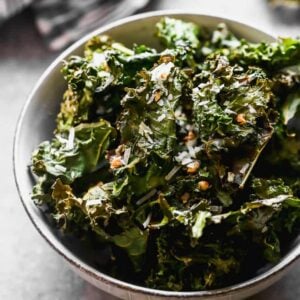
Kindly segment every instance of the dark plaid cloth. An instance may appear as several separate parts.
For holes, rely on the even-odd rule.
[[[0,0],[0,21],[5,19],[13,15],[19,11],[24,7],[30,4],[33,0]]]
[[[130,15],[147,4],[149,0],[0,0],[0,20],[8,17],[19,11],[24,7],[31,4],[35,12],[36,20],[36,24],[39,31],[43,36],[48,46],[52,50],[59,50],[65,47],[82,36],[86,33],[108,22]]]

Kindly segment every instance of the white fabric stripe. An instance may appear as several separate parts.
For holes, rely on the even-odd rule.
[[[0,19],[5,19],[13,15],[19,11],[26,6],[28,6],[34,0],[0,0]]]

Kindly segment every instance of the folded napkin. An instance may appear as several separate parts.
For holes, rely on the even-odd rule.
[[[106,23],[132,14],[137,10],[145,6],[150,0],[86,0],[82,1],[78,0],[35,0],[0,0],[0,20],[6,19],[22,9],[26,6],[31,5],[34,11],[36,24],[39,31],[44,38],[49,49],[56,51],[62,49],[88,32]]]

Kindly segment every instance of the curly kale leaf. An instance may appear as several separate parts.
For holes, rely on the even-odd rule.
[[[217,224],[218,224],[224,220],[228,220],[228,221],[233,223],[241,221],[240,216],[244,216],[248,219],[247,215],[249,212],[249,220],[254,219],[250,212],[264,208],[270,208],[274,211],[272,213],[282,208],[285,204],[289,205],[289,200],[294,198],[292,190],[287,186],[285,184],[282,179],[271,179],[253,178],[251,182],[251,188],[253,192],[250,196],[251,200],[250,202],[246,201],[241,207],[241,209],[236,211],[232,211],[219,215],[215,215],[211,217],[212,221]],[[263,222],[257,222],[258,227],[253,226],[261,230],[265,224],[267,220]]]
[[[287,176],[294,172],[296,176],[299,174],[300,168],[300,129],[299,125],[300,115],[300,98],[298,92],[293,92],[288,95],[286,99],[283,103],[281,107],[281,112],[282,116],[280,121],[275,128],[275,132],[274,137],[271,141],[267,149],[267,153],[265,160],[274,170],[274,167],[281,176],[282,176],[284,172]]]
[[[261,118],[267,117],[267,110],[272,104],[274,100],[274,96],[271,90],[271,84],[263,70],[258,68],[250,68],[246,71],[237,66],[231,66],[225,57],[220,57],[215,61],[208,61],[208,69],[199,74],[200,84],[193,91],[194,109],[195,119],[197,123],[199,133],[202,140],[209,140],[215,137],[225,137],[230,136],[234,139],[244,141],[248,136],[252,136],[255,132],[258,121]],[[233,148],[240,143],[232,143]]]
[[[123,110],[120,117],[119,123],[119,127],[121,134],[121,139],[124,144],[132,140],[142,152],[147,153],[154,152],[163,159],[168,158],[173,151],[176,143],[176,131],[175,110],[182,95],[184,89],[188,82],[188,76],[183,72],[170,61],[165,62],[163,56],[160,63],[149,71],[145,71],[140,74],[140,78],[138,79],[141,83],[134,89],[129,89],[127,94],[122,101]]]
[[[287,127],[287,129],[290,135],[292,134],[300,136],[300,92],[298,91],[299,92],[289,94],[285,102],[282,107],[283,122]]]
[[[68,134],[57,134],[51,142],[48,141],[41,143],[37,150],[33,152],[32,163],[33,172],[39,176],[46,174],[56,177],[60,177],[67,183],[72,183],[76,178],[80,177],[84,174],[92,172],[97,168],[99,163],[104,156],[105,151],[108,147],[110,142],[115,136],[115,130],[107,121],[101,120],[98,123],[82,124],[70,129]]]
[[[281,195],[292,195],[293,193],[290,187],[286,186],[282,179],[275,179],[265,180],[258,178],[254,178],[252,181],[251,186],[255,194],[255,197],[257,197],[260,199],[266,199],[274,197]]]
[[[241,41],[231,32],[229,30],[226,24],[225,23],[222,23],[218,24],[216,29],[212,32],[210,40],[207,41],[206,46],[212,48],[213,51],[224,48],[228,48],[232,49],[237,48],[241,45]]]
[[[280,242],[279,236],[286,234],[285,230],[293,231],[291,229],[299,226],[300,216],[300,199],[294,196],[291,189],[280,179],[270,180],[255,178],[252,182],[253,193],[251,197],[254,201],[244,203],[239,211],[231,211],[227,213],[219,215],[215,215],[211,217],[211,221],[216,224],[230,224],[227,233],[228,236],[247,236],[248,233],[252,233],[253,242],[263,249],[263,258],[272,262],[277,261],[280,257],[283,246]]]
[[[188,244],[183,228],[177,226],[173,228],[166,228],[162,229],[156,241],[157,253],[157,263],[147,279],[147,285],[153,288],[172,290],[202,290],[223,285],[225,278],[231,280],[234,274],[238,273],[240,267],[240,263],[237,258],[239,250],[234,251],[230,243],[226,244],[219,240],[216,243],[212,241],[208,243],[204,242],[196,248],[191,248]]]
[[[70,128],[79,124],[82,122],[87,122],[89,119],[89,109],[93,102],[93,95],[88,89],[84,89],[75,93],[72,89],[67,89],[63,97],[63,101],[61,104],[60,111],[57,117],[57,132],[61,132],[69,130]]]
[[[159,186],[166,183],[165,177],[172,168],[172,154],[176,149],[176,126],[175,111],[182,96],[183,91],[188,84],[189,80],[188,76],[183,72],[172,62],[172,58],[168,55],[161,58],[158,65],[148,71],[142,71],[138,79],[138,84],[136,88],[129,88],[126,95],[121,102],[122,110],[118,123],[118,128],[121,134],[121,144],[126,145],[127,149],[130,148],[130,157],[126,165],[121,167],[115,171],[117,185],[122,187],[123,194],[140,196]]]
[[[117,246],[125,250],[128,254],[134,266],[136,272],[142,271],[142,259],[146,252],[149,232],[143,231],[136,227],[132,227],[127,229],[120,234],[112,236],[112,240],[115,244]]]
[[[274,90],[279,94],[281,98],[285,99],[286,98],[286,94],[290,94],[293,89],[299,87],[300,81],[300,65],[298,62],[298,64],[285,67],[277,71],[273,74],[272,79],[274,87]]]
[[[300,168],[300,159],[299,161],[300,153],[300,140],[298,136],[291,136],[288,134],[286,129],[282,128],[276,128],[275,135],[270,145],[267,150],[265,160],[272,166],[278,169],[283,171],[287,171],[287,173],[291,173],[292,170],[299,174]]]
[[[263,67],[273,72],[282,68],[288,66],[299,64],[300,60],[300,40],[291,38],[280,38],[277,42],[269,43],[261,42],[263,43],[251,43],[241,39],[241,46],[231,49],[228,55],[230,61],[238,62],[243,65],[257,65]]]
[[[112,88],[116,90],[120,96],[116,95],[115,99],[111,99],[110,103],[106,103],[105,109],[106,113],[110,110],[118,108],[120,99],[123,95],[122,88],[133,83],[136,73],[144,68],[149,69],[159,59],[160,55],[153,49],[145,47],[137,47],[132,50],[119,43],[112,40],[106,36],[97,36],[90,40],[85,47],[85,57],[71,56],[64,64],[62,72],[68,85],[68,89],[65,93],[64,100],[61,105],[61,110],[57,118],[57,132],[70,129],[70,127],[75,126],[82,122],[91,122],[95,113],[95,109],[99,104],[99,102],[105,102],[107,97],[111,97],[110,93]],[[97,110],[100,111],[102,106],[100,105]]]
[[[159,59],[161,53],[157,53],[156,49],[151,48],[144,45],[133,45],[133,50],[111,39],[107,36],[96,36],[90,40],[87,44],[85,48],[85,57],[91,61],[95,60],[98,61],[101,56],[95,57],[95,53],[104,53],[109,59],[109,56],[113,57],[122,64],[123,69],[124,67],[123,73],[121,78],[126,78],[126,83],[128,83],[133,79],[137,72],[145,68],[147,69],[152,67],[155,62]],[[108,59],[108,66],[111,67],[113,62]],[[129,77],[133,77],[130,81]]]
[[[197,57],[200,56],[199,50],[201,45],[199,39],[200,31],[200,27],[193,23],[185,22],[176,19],[165,17],[156,25],[157,31],[157,36],[165,47],[170,48],[164,52],[168,53],[171,49],[174,53],[176,57],[176,61],[181,67],[186,65],[193,68],[197,68]]]
[[[273,134],[273,125],[276,119],[276,115],[273,111],[275,97],[271,89],[271,83],[262,69],[249,67],[246,71],[237,65],[231,66],[225,57],[220,57],[215,61],[206,61],[206,67],[198,76],[200,83],[193,91],[192,97],[194,104],[193,111],[195,120],[195,124],[201,141],[205,146],[205,151],[210,161],[212,172],[222,180],[222,185],[227,184],[236,184],[241,187],[244,186],[247,179],[260,154]],[[224,191],[219,191],[220,201],[224,203],[231,203],[231,199],[224,202]]]
[[[92,187],[80,198],[75,196],[72,189],[69,185],[64,185],[59,178],[52,186],[52,197],[55,202],[55,219],[61,224],[61,228],[70,231],[75,223],[81,223],[82,229],[87,231],[89,228],[95,232],[100,240],[113,243],[116,246],[125,250],[128,254],[137,271],[139,270],[141,257],[145,254],[146,250],[148,235],[147,231],[142,231],[129,221],[124,222],[124,215],[128,215],[128,211],[125,207],[119,208],[115,208],[106,185],[100,183]],[[117,224],[122,232],[118,234],[109,231],[111,224]],[[128,216],[125,218],[128,220]]]
[[[161,21],[157,23],[156,28],[157,26],[157,35],[159,39],[163,42],[166,47],[171,48],[182,47],[186,46],[191,48],[196,49],[200,47],[200,42],[198,37],[200,32],[200,27],[193,23],[186,22],[176,19],[166,17],[161,19]]]
[[[112,192],[111,196],[115,198],[119,203],[132,203],[133,199],[137,200],[136,196],[137,197],[141,197],[151,191],[155,193],[157,187],[165,184],[166,182],[165,178],[166,172],[165,166],[167,168],[169,168],[168,163],[161,164],[157,161],[155,157],[151,156],[143,159],[132,156],[132,161],[127,165],[123,167],[118,170],[114,170],[114,180],[112,183]],[[144,164],[149,165],[149,168],[144,169]]]
[[[192,238],[197,239],[198,239],[202,236],[203,232],[204,229],[206,225],[206,221],[211,215],[211,213],[206,211],[198,211],[196,214],[195,218],[195,222],[192,228]]]
[[[269,180],[254,178],[252,185],[254,201],[245,202],[240,209],[221,214],[205,211],[200,211],[189,214],[185,213],[185,218],[196,219],[192,232],[185,229],[187,225],[179,221],[175,216],[184,215],[184,211],[176,214],[174,208],[170,210],[175,218],[161,228],[157,241],[157,263],[147,279],[147,284],[152,287],[179,290],[191,289],[193,290],[223,286],[228,278],[228,283],[232,280],[237,280],[236,276],[240,276],[240,269],[245,267],[251,269],[251,262],[254,258],[273,262],[279,260],[283,246],[280,242],[280,237],[287,230],[291,231],[295,226],[299,226],[300,216],[300,199],[294,197],[289,188],[280,180]],[[195,238],[199,239],[199,243],[191,242]],[[238,249],[233,246],[239,244]]]
[[[300,40],[292,38],[281,38],[274,42],[266,42],[256,43],[250,42],[244,39],[239,39],[228,30],[226,24],[219,24],[216,30],[212,32],[210,39],[205,41],[202,50],[203,53],[209,57],[215,57],[219,55],[226,56],[232,63],[236,63],[243,66],[247,66],[252,65],[261,67],[272,73],[286,67],[299,64],[300,60]]]

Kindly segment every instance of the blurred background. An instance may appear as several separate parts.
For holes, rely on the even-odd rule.
[[[36,81],[54,58],[68,45],[89,31],[111,21],[133,14],[152,10],[171,9],[182,9],[230,18],[249,24],[276,36],[300,36],[300,12],[298,0],[181,0],[63,0],[0,0],[0,141],[1,145],[0,160],[1,177],[0,224],[0,300],[26,299],[34,300],[43,299],[84,299],[88,300],[101,299],[115,299],[98,290],[75,275],[39,235],[27,217],[19,199],[14,182],[12,167],[12,148],[14,132],[19,113]],[[251,299],[300,299],[300,261],[286,277],[265,291]]]

